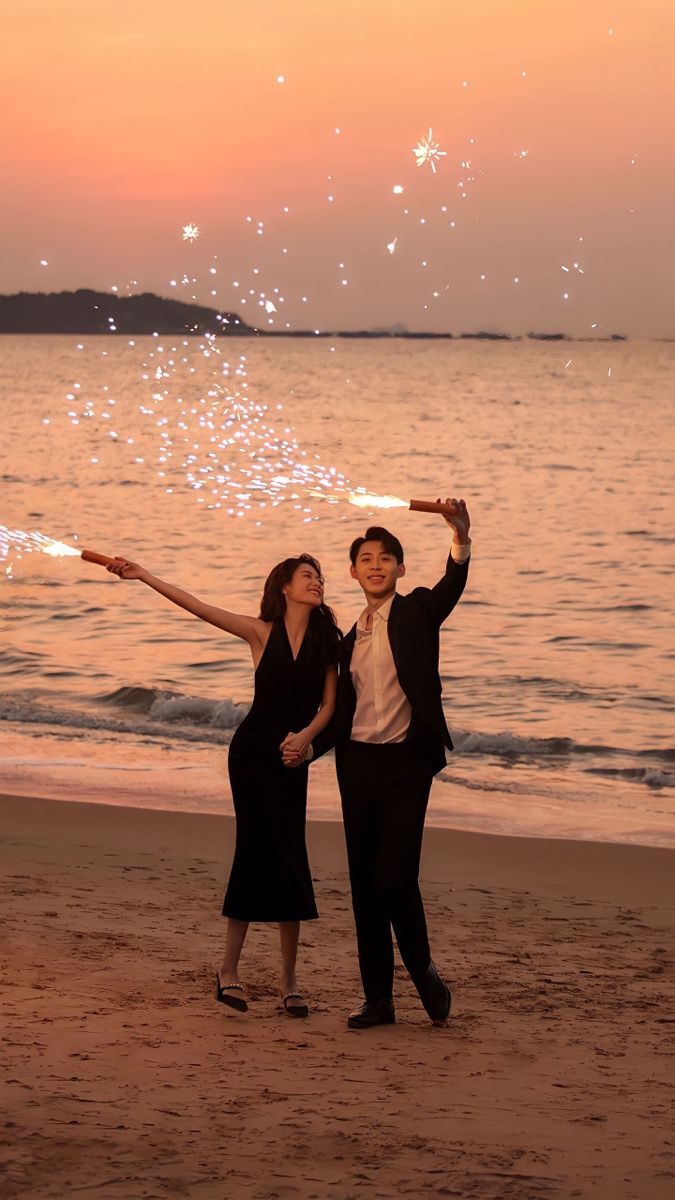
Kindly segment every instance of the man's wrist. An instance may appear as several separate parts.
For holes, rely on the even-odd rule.
[[[453,561],[459,564],[466,562],[470,558],[472,545],[471,538],[468,538],[464,541],[453,540],[450,553]]]

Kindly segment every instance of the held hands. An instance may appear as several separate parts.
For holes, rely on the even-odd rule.
[[[280,746],[283,764],[288,767],[296,767],[302,764],[306,759],[310,743],[310,739],[304,730],[297,733],[289,732]]]
[[[144,579],[149,573],[138,564],[119,556],[115,556],[114,562],[106,567],[109,572],[118,576],[119,578],[127,580],[137,580]]]
[[[443,513],[444,519],[447,523],[454,531],[454,541],[458,544],[467,544],[470,540],[469,536],[470,522],[469,514],[464,499],[446,498],[445,503],[453,507],[453,512],[447,514]]]

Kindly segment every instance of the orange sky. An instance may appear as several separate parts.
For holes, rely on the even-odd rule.
[[[247,0],[189,5],[183,0],[123,0],[109,7],[86,0],[5,0],[1,81],[4,230],[7,234],[0,277],[1,291],[119,285],[190,297],[168,283],[186,272],[199,281],[189,294],[260,321],[251,288],[285,296],[275,326],[350,328],[393,325],[458,331],[477,327],[565,329],[575,333],[673,334],[674,101],[675,6],[671,0],[568,0],[422,0],[416,6],[394,0]],[[431,126],[446,155],[436,173],[416,166],[410,149]],[[202,235],[193,246],[182,242],[181,226],[196,220]],[[463,199],[458,182],[473,176]]]

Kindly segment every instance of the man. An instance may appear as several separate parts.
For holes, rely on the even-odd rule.
[[[365,1003],[347,1018],[350,1028],[361,1029],[394,1022],[392,927],[402,959],[433,1022],[445,1024],[451,1005],[450,992],[431,960],[424,908],[418,880],[424,821],[433,776],[444,767],[452,743],[442,710],[438,664],[440,627],[457,603],[465,587],[471,550],[469,515],[464,500],[451,499],[445,520],[453,528],[454,538],[444,577],[431,589],[420,587],[405,596],[397,593],[397,582],[405,573],[401,542],[384,528],[373,526],[350,547],[351,573],[363,589],[367,605],[344,640],[334,720],[309,751],[314,759],[335,745],[337,773],[342,802],[359,960]]]

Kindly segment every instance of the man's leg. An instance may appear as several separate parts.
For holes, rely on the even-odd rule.
[[[378,799],[378,840],[374,867],[376,888],[384,909],[393,927],[402,960],[414,982],[419,982],[431,960],[425,913],[418,880],[424,824],[432,777],[421,769],[414,752],[407,747],[394,746],[387,772],[381,774],[381,789]]]
[[[394,959],[390,920],[375,884],[375,860],[377,849],[378,826],[375,801],[379,774],[379,747],[351,743],[346,747],[341,765],[340,784],[360,969],[366,1001],[375,1002],[391,998],[393,990]]]

